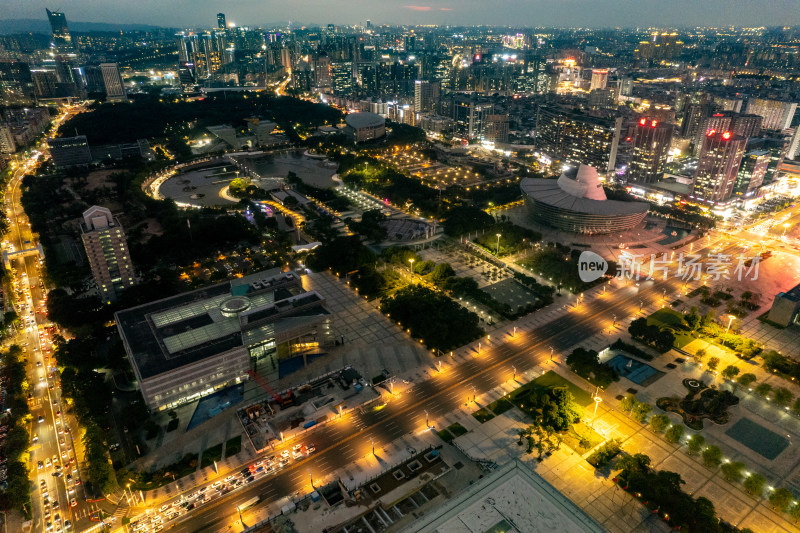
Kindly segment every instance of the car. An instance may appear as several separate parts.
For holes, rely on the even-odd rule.
[[[39,440],[38,434],[33,434],[32,441],[33,442],[35,443],[36,442]]]
[[[70,501],[70,506],[73,507],[77,506],[77,502],[75,498],[71,498]]]
[[[72,525],[70,521],[69,520],[65,520],[64,523],[64,529],[71,529]]]
[[[43,479],[41,479],[40,482],[40,488],[45,488],[46,486],[46,481]]]
[[[43,423],[45,421],[44,417],[40,415],[39,417],[38,415],[38,421],[39,423]]]
[[[57,471],[52,473],[52,476],[57,477],[61,477],[62,475],[62,473]]]
[[[50,516],[50,510],[49,508],[45,508],[44,511],[44,515],[45,519],[49,518]]]
[[[45,462],[46,462],[46,466],[48,467],[52,466],[52,462],[51,462],[50,458],[47,458]]]
[[[37,361],[36,365],[37,367],[41,367],[42,365],[41,361]]]
[[[47,531],[51,531],[53,530],[53,526],[52,522],[48,521],[46,524],[46,527]]]
[[[57,463],[58,459],[58,457],[55,453],[52,457],[52,461],[54,464]]]
[[[52,508],[55,510],[59,508],[59,504],[58,500],[55,500],[53,503]]]
[[[40,469],[44,468],[44,464],[41,460],[37,462],[37,466],[39,470]]]
[[[67,474],[65,477],[65,480],[68,482],[72,480],[71,474]]]

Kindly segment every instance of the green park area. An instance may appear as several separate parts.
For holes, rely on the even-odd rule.
[[[491,253],[501,257],[515,254],[527,249],[530,249],[541,240],[541,234],[536,232],[516,225],[508,221],[503,221],[489,227],[473,241]]]

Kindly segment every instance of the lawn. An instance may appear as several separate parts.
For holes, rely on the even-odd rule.
[[[510,400],[504,397],[489,404],[487,408],[496,415],[499,415],[513,408],[514,407]]]
[[[587,426],[582,422],[578,422],[571,427],[567,433],[563,435],[563,443],[579,454],[585,453],[599,444],[604,440],[602,436],[597,433],[591,428]]]
[[[438,436],[443,440],[448,443],[457,437],[467,433],[469,431],[459,423],[455,423],[450,426],[442,430],[437,432]]]
[[[673,331],[675,335],[675,339],[674,346],[681,349],[694,340],[694,338],[690,333],[681,313],[668,308],[663,308],[656,311],[647,318],[648,325],[655,325],[663,328],[667,328]]]
[[[237,454],[241,451],[241,435],[230,439],[226,442],[225,451],[225,458],[230,457]]]
[[[472,416],[481,423],[484,423],[494,418],[495,415],[493,414],[485,408],[482,408],[472,413]]]
[[[205,467],[210,466],[216,461],[220,461],[222,458],[222,442],[210,448],[208,448],[203,451],[202,458],[201,467]]]
[[[522,394],[526,394],[529,390],[538,388],[545,389],[551,389],[557,387],[566,387],[572,393],[575,403],[584,407],[593,403],[591,395],[581,388],[572,382],[562,377],[558,374],[552,371],[551,370],[539,377],[527,384],[517,389],[510,394],[511,400]]]

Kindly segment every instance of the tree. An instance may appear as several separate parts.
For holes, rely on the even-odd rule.
[[[791,409],[793,414],[800,416],[800,397],[798,397],[793,403]]]
[[[705,438],[701,435],[697,434],[689,438],[688,444],[688,451],[690,455],[697,455],[703,448],[705,444]]]
[[[800,504],[795,504],[787,511],[794,521],[797,522],[800,518]]]
[[[635,398],[632,394],[627,394],[620,402],[620,408],[625,412],[631,412],[635,408],[638,403]]]
[[[644,422],[647,418],[647,416],[652,410],[652,406],[646,403],[638,403],[635,407],[632,412],[634,419],[640,422]]]
[[[747,388],[751,387],[749,386],[756,381],[756,376],[751,373],[744,373],[736,379],[737,383],[743,387]]]
[[[772,390],[772,386],[767,383],[761,383],[755,387],[754,392],[758,395],[766,399],[769,395]]]
[[[431,273],[431,280],[435,285],[440,286],[449,278],[455,276],[455,271],[449,264],[445,262],[446,263],[440,263],[436,265]]]
[[[648,329],[647,318],[641,317],[632,321],[628,329],[629,334],[633,337],[639,339],[643,339],[647,334]]]
[[[740,482],[744,475],[744,471],[745,465],[741,462],[727,462],[722,465],[721,469],[724,479],[731,482]]]
[[[700,348],[695,352],[694,357],[698,362],[702,360],[705,355],[707,355],[707,350],[704,348]]]
[[[659,433],[663,432],[670,424],[670,420],[668,416],[664,415],[655,415],[650,418],[649,423],[651,428],[654,432]]]
[[[721,360],[717,357],[710,357],[708,361],[707,365],[710,370],[715,371]]]
[[[722,450],[718,447],[714,445],[709,445],[702,453],[702,458],[705,465],[710,468],[714,468],[720,465],[722,461]]]
[[[780,487],[771,492],[769,496],[769,501],[773,508],[779,511],[784,511],[794,499],[792,492],[786,488]]]
[[[779,387],[774,390],[773,396],[773,400],[776,405],[783,407],[788,405],[793,400],[794,396],[790,391],[783,387]]]
[[[669,442],[676,444],[680,441],[685,431],[684,425],[676,424],[678,425],[673,425],[668,428],[665,433],[665,439]]]
[[[757,497],[761,497],[765,483],[766,483],[766,478],[762,475],[757,473],[753,473],[745,478],[743,485],[746,491],[752,495]]]
[[[702,318],[698,311],[697,307],[692,306],[689,312],[685,315],[684,320],[691,331],[695,331],[699,326]]]
[[[622,470],[623,477],[626,477],[634,473],[642,474],[648,472],[651,462],[650,457],[644,454],[638,453],[633,455],[625,455],[618,460],[616,466]]]
[[[734,365],[729,365],[724,369],[722,370],[721,374],[724,379],[729,380],[733,380],[734,377],[740,373],[740,369]]]

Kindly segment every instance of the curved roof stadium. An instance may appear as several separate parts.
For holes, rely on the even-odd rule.
[[[648,211],[648,204],[644,202],[627,202],[607,199],[595,167],[581,164],[578,168],[569,168],[556,180],[550,179],[524,178],[521,183],[521,188],[530,212],[534,220],[561,230],[577,233],[608,233],[625,231],[634,227],[641,223]]]
[[[346,125],[345,132],[351,136],[356,143],[379,138],[384,136],[386,132],[385,124],[385,120],[382,116],[368,112],[349,113],[345,118]]]

